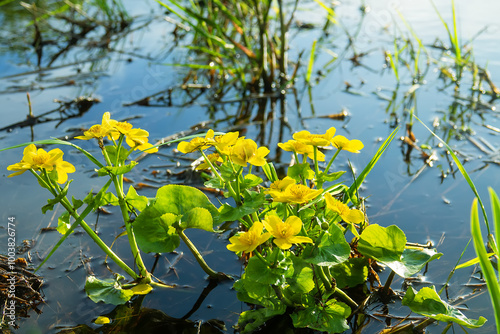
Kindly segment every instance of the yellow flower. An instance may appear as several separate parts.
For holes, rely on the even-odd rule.
[[[132,130],[133,125],[127,122],[116,122],[113,127],[113,129],[111,133],[111,137],[115,140],[119,138],[121,134],[126,135],[128,134],[130,130]]]
[[[264,221],[263,219],[263,224],[275,239],[273,241],[278,247],[284,250],[289,249],[293,244],[300,243],[312,243],[313,241],[309,237],[301,236],[296,235],[301,232],[302,226],[302,222],[300,218],[295,216],[291,216],[284,222],[277,216],[272,215],[268,215]]]
[[[190,153],[199,150],[199,149],[204,150],[213,145],[214,143],[214,132],[211,128],[207,133],[205,137],[205,138],[200,137],[196,137],[194,138],[189,142],[183,141],[178,144],[177,150],[183,153]]]
[[[70,163],[62,160],[62,157],[60,160],[56,161],[55,168],[57,172],[57,178],[58,176],[57,182],[61,184],[66,183],[66,182],[68,178],[67,173],[72,173],[76,171],[75,167]]]
[[[246,232],[244,232],[230,238],[229,241],[232,243],[226,248],[234,252],[240,252],[240,251],[249,253],[256,249],[256,247],[263,243],[269,239],[271,235],[269,232],[263,233],[263,224],[260,222],[254,222],[251,228]]]
[[[271,195],[275,200],[280,197],[283,196],[284,192],[288,186],[290,186],[296,183],[296,181],[292,178],[287,176],[281,180],[276,181],[272,183],[271,184],[269,189],[265,190],[265,193]]]
[[[253,140],[249,139],[244,139],[240,138],[232,148],[230,157],[233,162],[241,166],[246,167],[248,162],[249,163],[256,166],[264,166],[267,162],[264,157],[270,152],[268,148],[262,146],[257,148],[257,144]]]
[[[295,184],[287,187],[281,196],[274,198],[274,201],[279,202],[285,202],[301,204],[308,202],[318,196],[322,193],[322,189],[315,190],[301,184]]]
[[[6,170],[15,171],[15,173],[10,174],[9,177],[19,175],[30,169],[36,170],[40,170],[44,169],[49,172],[56,169],[58,177],[57,182],[62,184],[67,181],[67,173],[75,172],[75,169],[73,165],[62,160],[63,154],[64,154],[61,150],[57,148],[47,152],[40,148],[38,150],[34,144],[30,144],[24,149],[22,160],[18,163],[8,166]]]
[[[95,138],[99,139],[108,136],[109,139],[114,126],[117,122],[114,120],[110,119],[110,112],[104,112],[102,119],[102,123],[94,125],[88,130],[84,132],[84,136],[76,136],[75,138],[83,140],[89,140]]]
[[[354,153],[360,153],[360,150],[364,147],[363,143],[359,140],[349,140],[345,137],[340,135],[336,135],[331,141],[332,145],[338,149],[348,151]]]
[[[294,140],[290,140],[285,143],[278,143],[278,146],[285,151],[294,152],[298,154],[302,154],[307,155],[310,159],[314,160],[314,150],[310,145]],[[318,161],[325,161],[325,155],[321,152],[318,149],[317,153],[317,157]]]
[[[305,144],[315,146],[326,146],[330,145],[331,140],[335,134],[336,130],[333,126],[327,130],[325,134],[312,134],[308,131],[304,130],[294,134],[293,139]]]
[[[217,149],[217,150],[223,154],[228,155],[230,154],[230,147],[237,143],[237,139],[238,141],[239,132],[230,132],[223,135],[216,136],[214,139],[214,145]]]
[[[328,208],[333,211],[337,213],[344,221],[349,223],[356,224],[360,223],[364,221],[364,215],[362,211],[355,209],[350,209],[347,205],[336,199],[329,193],[326,193],[324,197]]]
[[[30,144],[24,149],[23,153],[23,157],[21,161],[7,167],[7,170],[11,171],[15,171],[15,173],[10,174],[9,177],[19,175],[30,169],[38,170],[45,169],[48,171],[52,170],[56,161],[62,157],[63,153],[61,150],[57,149],[52,150],[49,152],[47,152],[41,148],[37,150],[35,144]]]

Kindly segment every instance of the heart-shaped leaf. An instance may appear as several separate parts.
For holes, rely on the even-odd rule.
[[[417,293],[411,286],[407,291],[402,301],[403,305],[409,306],[412,311],[425,316],[439,321],[454,322],[466,327],[473,328],[481,327],[486,321],[485,317],[481,317],[477,320],[467,318],[461,311],[441,300],[433,285],[432,287],[424,287]]]

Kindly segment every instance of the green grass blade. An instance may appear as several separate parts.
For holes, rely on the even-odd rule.
[[[454,35],[452,41],[455,50],[455,54],[458,61],[460,62],[462,61],[460,45],[459,43],[457,29],[456,19],[455,2],[456,1],[452,0],[452,13],[453,27],[453,31]]]
[[[336,13],[335,15],[335,11],[331,8],[330,8],[322,2],[319,0],[314,0],[317,4],[321,6],[324,10],[326,10],[328,14],[328,21],[329,19],[332,23],[336,24],[337,22],[335,19]]]
[[[455,267],[455,269],[460,269],[464,268],[469,267],[476,264],[480,262],[480,261],[479,257],[475,257],[477,258],[472,259],[461,264]],[[487,254],[488,258],[496,254],[497,253],[492,252]]]
[[[450,154],[457,166],[459,170],[469,185],[479,202],[484,217],[486,228],[487,226],[488,235],[491,235],[491,233],[487,215],[482,201],[476,188],[473,182],[467,172],[458,158],[450,146],[430,129],[415,115],[413,117],[419,121],[426,129],[444,145]]]
[[[317,40],[314,40],[312,45],[311,50],[308,66],[306,76],[306,83],[309,83],[310,81],[311,76],[315,59],[315,52]]]
[[[496,321],[497,333],[500,333],[500,286],[492,264],[490,262],[485,249],[483,239],[481,233],[477,207],[477,198],[475,198],[472,205],[471,212],[471,232],[474,242],[474,247],[479,258],[482,271],[487,284],[488,290],[491,298]]]
[[[66,232],[60,239],[53,247],[49,253],[38,266],[35,270],[35,272],[39,270],[50,258],[60,246],[64,241],[74,230],[85,218],[92,210],[94,206],[94,203],[90,203],[86,208],[75,221]],[[112,181],[110,178],[107,183],[104,185],[96,196],[97,198],[100,193],[106,192],[110,185]]]
[[[500,201],[497,195],[493,189],[489,188],[490,197],[490,201],[492,208],[492,215],[495,232],[496,240],[496,252],[498,257],[500,257],[500,252],[498,249],[498,247],[500,243]]]
[[[387,148],[391,142],[394,138],[399,129],[399,127],[395,129],[392,132],[377,151],[370,161],[356,179],[355,181],[347,191],[346,194],[350,200],[361,185],[367,176],[373,168],[383,153]]]
[[[92,154],[80,147],[70,142],[65,141],[58,139],[48,139],[46,140],[42,140],[24,143],[12,146],[6,148],[0,149],[0,152],[3,151],[16,148],[23,147],[30,145],[30,144],[49,145],[55,144],[56,145],[66,145],[71,146],[77,149],[85,155],[95,164],[100,168],[104,168],[104,165],[99,162]]]

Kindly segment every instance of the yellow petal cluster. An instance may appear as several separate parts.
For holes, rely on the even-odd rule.
[[[294,184],[290,184],[282,191],[270,190],[266,191],[273,197],[274,202],[284,202],[298,204],[303,204],[308,202],[315,198],[321,194],[323,190],[321,189],[312,189],[305,185],[299,184],[295,184],[295,181]]]
[[[8,176],[11,177],[22,174],[26,171],[32,169],[36,171],[45,170],[49,172],[55,169],[58,177],[57,182],[61,184],[66,182],[68,178],[67,174],[75,172],[75,167],[70,163],[62,160],[64,152],[57,148],[48,152],[40,148],[38,150],[34,144],[30,144],[23,150],[23,157],[19,163],[16,163],[7,167],[7,170],[15,172]]]
[[[339,135],[336,135],[331,141],[332,145],[338,149],[339,150],[343,150],[354,153],[360,153],[360,150],[364,147],[363,143],[359,140],[353,139],[355,140],[350,140],[343,136]]]
[[[158,151],[158,148],[149,143],[148,140],[149,132],[139,128],[134,128],[129,122],[119,122],[110,118],[110,113],[106,111],[103,115],[101,124],[93,125],[89,130],[85,131],[83,136],[76,136],[75,138],[83,140],[100,139],[107,137],[114,140],[118,139],[121,135],[125,136],[126,143],[135,150],[147,151],[145,153],[153,153]]]
[[[325,134],[312,134],[308,131],[304,130],[296,133],[292,136],[297,141],[307,145],[318,146],[329,146],[331,140],[335,134],[336,130],[333,126],[327,130]]]
[[[248,163],[255,166],[264,166],[267,162],[264,157],[270,152],[268,148],[263,146],[258,148],[257,145],[253,140],[249,139],[239,138],[236,143],[231,149],[230,158],[234,163],[241,166],[246,167]]]
[[[193,138],[190,142],[182,141],[177,145],[177,150],[183,153],[191,153],[196,151],[200,149],[204,150],[208,148],[213,145],[215,141],[214,138],[214,132],[211,128],[207,133],[205,137],[197,137]]]
[[[249,253],[253,251],[260,245],[266,241],[270,238],[271,234],[268,232],[263,233],[263,224],[260,222],[254,222],[254,223],[247,232],[243,232],[228,239],[231,244],[227,245],[227,249],[228,249],[234,252],[244,252]]]
[[[364,221],[364,215],[362,211],[355,209],[350,209],[347,205],[336,199],[329,193],[326,193],[324,197],[328,208],[333,211],[337,213],[344,221],[349,223],[356,224],[360,223]]]
[[[286,250],[291,248],[292,244],[303,243],[311,243],[313,242],[311,238],[303,236],[298,236],[302,228],[302,222],[299,217],[293,216],[288,217],[284,223],[278,216],[272,215],[268,215],[264,221],[262,222],[267,231],[269,231],[274,238],[273,242],[281,249]]]
[[[290,140],[285,143],[278,143],[278,146],[285,151],[292,152],[299,154],[303,154],[308,156],[310,159],[314,159],[314,150],[312,146],[296,140]],[[320,161],[325,161],[325,155],[321,152],[318,149],[317,154],[317,160]]]

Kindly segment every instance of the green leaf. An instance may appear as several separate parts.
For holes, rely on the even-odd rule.
[[[403,252],[400,263],[402,264],[397,267],[393,265],[392,267],[388,264],[389,267],[402,277],[410,277],[420,271],[428,262],[438,259],[442,256],[442,253],[438,253],[435,249],[419,248],[406,248]]]
[[[304,254],[308,254],[303,257],[305,261],[321,266],[333,266],[345,262],[349,258],[350,250],[350,246],[345,239],[344,235],[341,230],[336,224],[333,224],[329,227],[329,231],[325,232],[320,241],[317,247],[312,245],[307,246]]]
[[[284,267],[270,268],[261,260],[257,257],[253,257],[249,259],[245,272],[243,276],[244,279],[253,281],[258,283],[270,285],[279,285],[283,280],[283,275],[288,271],[288,267]]]
[[[246,312],[241,313],[238,319],[238,327],[241,333],[250,333],[266,323],[265,322],[275,316],[283,314],[287,310],[283,307],[283,308],[276,310],[266,308],[262,308],[254,310],[244,311]]]
[[[345,171],[340,171],[336,172],[330,173],[329,174],[324,172],[320,172],[318,178],[318,182],[322,182],[323,183],[327,182],[331,182],[335,181],[340,178],[340,177],[346,173]]]
[[[111,162],[113,163],[120,162],[124,162],[128,155],[128,150],[122,147],[120,148],[118,160],[117,159],[117,147],[113,145],[109,145],[111,146],[105,146],[105,149]]]
[[[287,175],[288,176],[294,179],[298,182],[302,182],[302,178],[309,179],[313,179],[315,175],[314,171],[310,167],[309,163],[305,162],[307,163],[298,163],[288,168]]]
[[[218,209],[213,205],[205,194],[196,188],[182,185],[167,185],[158,189],[154,206],[160,213],[171,213],[182,216],[181,221],[186,222],[189,217],[185,216],[192,208],[203,208],[209,211],[212,216],[214,225],[215,225],[218,220]]]
[[[357,285],[365,283],[368,275],[368,267],[369,263],[367,258],[351,258],[346,261],[340,264],[334,266],[330,268],[330,274],[334,277],[336,281],[337,287],[343,289],[349,287],[353,287]]]
[[[360,253],[375,260],[385,263],[394,261],[399,262],[406,245],[406,237],[403,231],[399,227],[392,225],[386,228],[376,224],[373,224],[364,229],[359,239],[357,248]]]
[[[477,258],[472,259],[461,264],[455,267],[455,271],[456,270],[472,266],[480,262],[480,261],[479,257],[475,257]],[[488,258],[496,254],[492,252],[493,253],[488,253],[486,254]]]
[[[176,249],[180,244],[180,238],[172,225],[178,221],[178,216],[171,213],[166,213],[162,215],[152,206],[148,206],[140,214],[133,223],[134,231],[139,246],[144,252],[163,253],[171,252]]]
[[[313,270],[310,264],[305,261],[301,258],[296,256],[291,255],[290,257],[293,262],[293,274],[287,278],[287,282],[289,285],[289,289],[295,293],[307,293],[311,291],[315,287]]]
[[[409,287],[402,301],[402,304],[409,307],[414,312],[433,319],[438,320],[436,321],[454,322],[466,327],[473,328],[481,327],[486,321],[485,317],[481,317],[477,320],[469,319],[461,312],[452,306],[441,300],[433,285],[432,287],[423,287],[417,294],[413,287]]]
[[[113,193],[107,192],[105,193],[104,193],[98,204],[98,206],[110,205],[117,206],[119,205],[119,200]]]
[[[114,167],[106,166],[103,167],[98,170],[97,171],[98,176],[115,175],[121,175],[130,172],[138,163],[135,161],[131,161],[131,163],[127,165]]]
[[[81,207],[84,203],[82,200],[76,199],[75,199],[73,195],[72,198],[72,203],[75,210]]]
[[[70,181],[66,183],[65,187],[60,191],[62,192],[55,197],[55,198],[47,200],[48,204],[44,205],[41,209],[43,214],[44,214],[49,210],[53,210],[54,205],[55,205],[61,201],[66,195],[68,191],[69,187],[69,185],[72,181],[71,179]]]
[[[421,270],[426,263],[439,258],[442,254],[433,249],[419,248],[411,248],[405,249],[406,239],[404,232],[394,225],[385,228],[373,223],[364,230],[359,239],[357,248],[360,253],[375,260],[385,264],[391,268],[395,273],[402,277],[409,277]]]
[[[135,208],[140,211],[144,210],[148,203],[148,201],[147,197],[143,196],[139,196],[133,186],[130,186],[128,191],[126,195],[126,202],[133,206]]]
[[[248,193],[245,193],[244,198],[243,204],[237,207],[232,206],[227,204],[223,204],[219,209],[220,216],[219,219],[221,222],[226,221],[234,221],[238,220],[247,215],[249,215],[259,210],[263,205],[266,202],[264,193],[259,193],[252,191],[248,191]]]
[[[350,308],[345,304],[332,299],[326,302],[324,306],[318,305],[310,306],[303,310],[300,310],[290,315],[294,326],[300,328],[309,328],[330,333],[341,333],[349,329],[349,327],[346,320],[349,316],[351,312]]]
[[[245,175],[243,183],[241,185],[241,190],[246,189],[248,189],[256,186],[262,183],[263,181],[261,178],[255,175],[251,174],[246,174],[248,175]]]
[[[59,233],[64,235],[68,231],[69,231],[71,227],[70,220],[70,216],[69,212],[64,212],[58,219],[58,225],[56,229]],[[71,233],[73,232],[72,230]]]
[[[124,277],[120,276],[116,279],[112,279],[100,280],[93,276],[88,276],[86,282],[85,286],[85,290],[90,299],[96,303],[103,302],[107,304],[120,305],[125,303],[131,299],[134,294],[134,292],[130,290],[126,290],[122,289],[118,281],[120,279]]]
[[[190,210],[183,216],[182,222],[180,225],[182,229],[192,228],[196,228],[204,230],[210,232],[214,232],[213,225],[213,221],[211,213],[207,209],[198,207]]]
[[[180,185],[168,185],[162,187],[157,191],[156,200],[146,207],[139,215],[134,222],[134,229],[139,247],[146,252],[155,252],[160,253],[172,251],[180,245],[180,239],[173,224],[180,223],[180,228],[200,228],[212,232],[215,220],[218,219],[218,211],[205,194],[196,188]]]

